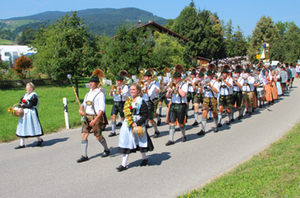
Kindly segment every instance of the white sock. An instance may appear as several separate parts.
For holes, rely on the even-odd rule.
[[[198,123],[198,112],[195,112],[194,115],[196,123],[197,121]]]
[[[213,117],[212,116],[212,112],[210,110],[209,112],[209,118]]]
[[[146,153],[145,152],[140,154],[142,154],[142,159],[147,159]]]
[[[20,138],[20,146],[24,146],[25,142],[25,139],[24,138]]]
[[[174,141],[174,136],[175,130],[175,126],[169,126],[169,133],[170,139],[173,143]]]
[[[162,109],[162,105],[159,105],[159,115],[161,115]]]
[[[218,113],[218,123],[221,124],[222,120],[222,113]]]
[[[38,138],[37,136],[38,141],[42,141],[42,138],[38,136]]]
[[[155,132],[159,130],[158,129],[156,123],[155,123],[152,125],[155,131]]]
[[[81,140],[82,153],[84,157],[87,157],[87,152],[88,144],[88,140]]]
[[[149,120],[147,119],[145,123],[147,124],[145,125],[149,125]]]
[[[127,162],[129,155],[130,154],[123,154],[122,161],[122,166],[125,167],[126,167]]]
[[[121,122],[122,124],[122,120],[120,115],[119,113],[119,117],[118,122],[120,123]]]
[[[116,122],[114,121],[112,121],[112,133],[115,133]]]
[[[207,122],[207,118],[202,118],[202,123],[201,121],[202,127],[202,129],[205,133],[205,127]]]

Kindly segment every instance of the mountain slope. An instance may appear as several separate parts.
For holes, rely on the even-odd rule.
[[[103,35],[104,33],[108,36],[112,36],[115,35],[118,24],[126,23],[130,22],[131,23],[137,23],[140,19],[143,25],[149,21],[154,21],[164,26],[167,22],[167,20],[161,17],[158,17],[149,12],[136,8],[122,8],[120,9],[106,8],[103,9],[91,9],[81,10],[77,11],[77,15],[83,19],[85,23],[89,27],[89,31],[90,31],[99,35]],[[42,22],[32,23],[25,25],[16,28],[15,33],[22,32],[23,29],[29,27],[35,29],[39,28],[41,24],[45,24],[45,26],[49,25],[52,21],[55,23],[57,19],[67,14],[71,15],[71,12],[49,11],[29,16],[9,18],[5,20],[37,20]]]

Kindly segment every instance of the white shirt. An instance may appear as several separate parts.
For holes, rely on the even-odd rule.
[[[182,97],[179,93],[179,92],[178,90],[178,94],[174,94],[173,92],[171,102],[177,104],[182,103],[186,103],[187,101],[187,95],[184,97]],[[178,87],[179,88],[187,94],[188,92],[188,85],[186,83],[182,82],[181,82]]]
[[[294,78],[296,75],[296,68],[292,68],[292,73]]]
[[[82,105],[84,108],[86,112],[86,114],[93,115],[95,115],[95,111],[97,116],[100,110],[104,112],[105,110],[105,97],[103,92],[102,92],[97,88],[93,90],[91,88],[90,91],[86,94],[83,102]],[[92,105],[87,105],[87,101],[94,102],[94,109],[93,109]],[[95,100],[94,98],[96,96]],[[92,100],[94,99],[94,101]]]
[[[205,84],[203,87],[203,97],[211,98],[213,97],[217,98],[218,97],[218,93],[215,93],[210,87]],[[210,82],[211,85],[218,91],[219,91],[219,84],[216,80],[212,79]]]
[[[158,91],[157,93],[155,89],[155,99],[156,97],[157,99],[160,92],[160,83],[159,81],[155,81],[156,88],[157,90],[158,88],[159,92]]]
[[[114,97],[114,101],[118,102],[122,101],[126,101],[128,95],[129,89],[127,85],[123,85],[121,86],[122,92],[121,94],[121,91],[119,95],[114,92],[112,93],[111,97]]]
[[[240,76],[237,80],[238,84],[239,83],[242,87],[244,83],[244,79],[241,77]],[[233,91],[237,92],[241,90],[237,85],[235,86],[233,86]]]
[[[219,94],[225,96],[232,94],[233,79],[229,77],[227,77],[225,81],[229,83],[231,86],[232,87],[228,87],[225,83],[226,82],[221,81],[223,82],[219,83],[220,89]],[[226,86],[226,88],[222,88],[222,86]]]
[[[188,86],[188,92],[194,92],[194,87],[193,89],[192,83],[191,85],[189,81]],[[195,77],[193,80],[192,78],[192,82],[195,83],[196,79]]]
[[[243,85],[242,87],[242,91],[247,92],[254,91],[254,85],[255,81],[254,77],[250,76],[248,76],[246,80],[245,80]],[[244,84],[248,84],[249,85],[244,85]]]
[[[152,81],[148,86],[147,89],[148,87],[148,94],[147,94],[151,101],[152,100],[155,98],[156,98],[156,93],[157,95],[156,90],[157,86],[156,85],[156,81]]]
[[[300,72],[300,66],[297,66],[296,68],[296,72]]]

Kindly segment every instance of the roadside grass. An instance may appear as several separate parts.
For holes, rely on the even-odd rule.
[[[69,85],[60,87],[50,86],[36,87],[35,91],[38,95],[40,100],[40,106],[38,111],[40,120],[43,130],[45,134],[58,131],[60,129],[65,128],[64,112],[63,103],[63,97],[67,97],[69,118],[69,123],[71,128],[77,127],[81,125],[81,117],[78,113],[79,105],[76,100],[72,87]],[[24,88],[17,90],[18,89],[10,90],[0,90],[0,99],[1,103],[0,108],[0,142],[8,142],[14,140],[18,138],[15,134],[19,117],[15,117],[8,113],[7,109],[16,103],[19,103],[20,99],[26,92]],[[108,119],[112,118],[110,114],[112,109],[113,99],[108,95],[110,88],[109,86],[103,86],[106,90],[106,114]],[[80,81],[82,82],[79,86],[79,98],[80,102],[83,102],[84,96],[90,90],[85,87],[84,83],[88,83],[88,80],[83,80],[86,82]]]
[[[210,183],[199,189],[194,190],[179,197],[187,198],[190,197],[300,197],[300,123],[298,123],[287,133],[279,140],[272,144],[268,148],[256,155],[248,161],[240,165],[233,170],[216,179]]]
[[[11,45],[13,42],[10,40],[0,39],[0,45]]]

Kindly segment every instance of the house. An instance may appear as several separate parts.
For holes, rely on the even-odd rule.
[[[11,61],[12,63],[13,64],[9,67],[11,68],[17,58],[18,58],[22,55],[26,55],[36,53],[36,52],[29,47],[24,45],[0,45],[0,60],[5,61]]]

